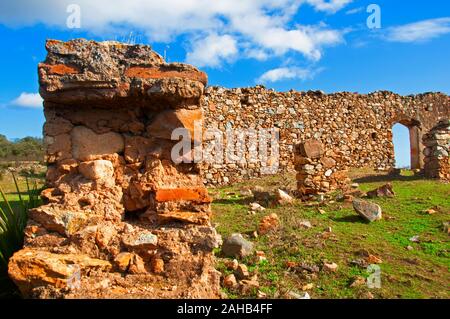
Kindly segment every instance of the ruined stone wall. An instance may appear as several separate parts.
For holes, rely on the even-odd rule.
[[[47,188],[42,194],[45,204],[30,211],[28,225],[25,232],[25,247],[11,258],[8,273],[26,297],[103,298],[218,298],[220,274],[214,269],[212,250],[220,244],[220,238],[209,222],[211,200],[204,186],[199,166],[192,162],[177,164],[171,159],[171,151],[176,141],[171,140],[171,131],[181,126],[192,132],[194,121],[203,121],[199,100],[206,84],[206,75],[193,67],[176,63],[166,64],[159,55],[146,46],[81,40],[65,42],[50,40],[46,43],[47,59],[39,65],[40,94],[44,98],[46,158],[48,163]]]
[[[445,181],[450,182],[450,120],[443,120],[433,127],[431,131],[424,135],[423,142],[425,146],[424,153],[425,157],[424,162],[425,162],[424,169],[425,176],[432,178],[436,178]]]
[[[319,91],[299,92],[295,91],[277,92],[258,86],[251,88],[225,89],[218,87],[207,87],[202,102],[207,127],[224,131],[228,128],[241,129],[278,127],[280,136],[280,171],[293,169],[294,146],[310,138],[316,138],[322,142],[326,151],[332,151],[339,164],[351,167],[371,167],[379,169],[388,169],[394,166],[394,152],[392,140],[392,126],[398,122],[410,128],[412,168],[423,168],[423,152],[422,135],[429,131],[439,120],[450,118],[450,100],[447,95],[439,93],[430,93],[412,96],[402,96],[389,92],[377,92],[366,95],[346,92],[331,94],[325,94]],[[244,163],[212,164],[205,167],[205,179],[208,184],[217,184],[237,181],[261,175],[259,163]]]

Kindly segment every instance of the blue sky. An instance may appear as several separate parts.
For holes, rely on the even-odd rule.
[[[170,0],[165,1],[141,0],[114,1],[62,0],[47,0],[33,1],[18,0],[0,2],[0,35],[2,39],[0,85],[0,133],[10,138],[41,135],[43,119],[40,99],[38,95],[37,63],[45,59],[44,41],[49,38],[65,40],[81,37],[98,40],[119,40],[149,44],[163,56],[165,50],[168,60],[193,63],[208,73],[210,85],[233,87],[253,86],[260,83],[277,90],[322,90],[326,92],[348,91],[366,93],[378,90],[389,90],[402,94],[412,94],[431,91],[450,92],[450,65],[448,57],[450,50],[450,2],[441,0],[418,1],[396,0],[352,0]],[[408,131],[396,128],[394,132],[399,166],[409,165]],[[366,10],[372,2],[381,8],[381,29],[370,29],[366,22],[370,14]],[[80,10],[80,28],[69,29],[66,22],[74,11],[67,12],[68,4],[76,4]]]

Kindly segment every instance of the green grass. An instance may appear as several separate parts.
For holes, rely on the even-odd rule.
[[[8,262],[11,256],[18,250],[22,248],[24,237],[24,229],[26,225],[28,216],[28,210],[39,205],[40,203],[39,195],[40,191],[37,182],[31,182],[26,178],[19,183],[19,181],[13,174],[10,179],[10,183],[6,185],[5,189],[0,185],[0,298],[19,297],[20,295],[16,287],[8,276]],[[25,191],[19,184],[25,185]]]
[[[402,176],[391,181],[396,193],[395,198],[384,198],[372,199],[383,208],[383,220],[367,224],[353,211],[351,204],[339,202],[325,204],[321,208],[327,212],[323,215],[318,213],[317,208],[308,206],[298,201],[291,205],[269,208],[254,215],[248,213],[248,205],[254,199],[240,195],[239,189],[256,185],[261,185],[269,189],[284,188],[294,188],[294,176],[271,177],[247,183],[210,190],[214,197],[213,208],[214,215],[213,219],[219,232],[224,236],[237,232],[248,235],[256,245],[256,249],[264,251],[268,259],[267,264],[254,266],[259,275],[260,289],[271,297],[282,297],[288,290],[301,291],[302,286],[308,283],[313,283],[314,287],[309,293],[314,298],[365,298],[369,291],[376,298],[450,298],[450,274],[449,235],[443,231],[442,224],[450,220],[450,184],[416,178],[407,171]],[[382,285],[380,289],[370,289],[366,286],[351,289],[350,284],[356,276],[368,277],[367,269],[351,264],[351,261],[358,258],[357,254],[361,249],[382,258],[381,271]],[[312,277],[287,269],[285,265],[287,261],[301,262],[321,266],[324,261],[335,262],[339,266],[336,273],[326,273],[321,271]],[[281,220],[281,228],[276,232],[256,239],[251,237],[262,217],[275,212]],[[373,175],[366,178],[357,178],[361,190],[368,191],[386,183],[390,177]],[[307,219],[314,226],[310,229],[302,229],[297,223]],[[330,226],[333,232],[329,238],[323,238],[324,229]],[[419,236],[421,242],[415,244],[408,239],[414,236]],[[430,215],[423,211],[433,207],[438,213]],[[224,271],[224,265],[219,263],[219,270]],[[234,291],[232,296],[239,297],[238,293]],[[251,259],[243,261],[251,265]],[[412,246],[413,250],[408,250],[407,246]],[[255,297],[251,295],[241,297]]]

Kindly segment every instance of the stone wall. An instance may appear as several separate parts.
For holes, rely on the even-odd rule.
[[[424,150],[425,162],[424,170],[425,176],[450,182],[450,120],[444,120],[440,122],[429,132],[423,137],[423,142],[426,147]]]
[[[423,152],[422,135],[429,131],[439,120],[450,118],[450,100],[447,95],[439,93],[429,93],[411,96],[402,96],[389,92],[376,92],[367,95],[347,92],[331,94],[325,94],[319,91],[299,92],[292,90],[288,92],[277,92],[258,86],[251,88],[225,89],[218,87],[208,87],[201,102],[208,128],[217,128],[223,132],[227,129],[268,128],[275,127],[279,129],[280,141],[280,171],[293,169],[294,146],[310,138],[316,138],[322,142],[326,151],[332,151],[339,156],[339,162],[349,167],[373,167],[379,169],[388,169],[394,166],[394,152],[392,140],[392,126],[399,122],[410,129],[412,168],[423,168]],[[260,164],[244,162],[238,163],[211,164],[205,167],[205,179],[208,184],[230,183],[261,175]]]
[[[48,53],[46,60],[39,65],[40,94],[44,99],[45,122],[44,131],[48,163],[47,182],[48,188],[41,194],[46,204],[30,211],[28,225],[25,232],[25,247],[10,259],[9,274],[26,297],[53,298],[218,298],[220,274],[215,270],[212,250],[220,244],[220,238],[209,222],[211,200],[204,186],[199,166],[192,162],[176,164],[171,160],[171,150],[176,141],[171,140],[172,130],[181,126],[192,132],[194,120],[204,121],[199,101],[207,81],[206,74],[188,65],[174,63],[166,64],[159,55],[146,46],[81,40],[65,42],[49,40],[46,45]]]

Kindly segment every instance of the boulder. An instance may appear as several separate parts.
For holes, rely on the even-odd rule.
[[[380,206],[374,203],[364,200],[355,198],[354,200],[353,198],[353,207],[356,212],[367,221],[371,222],[382,219],[382,210]]]

